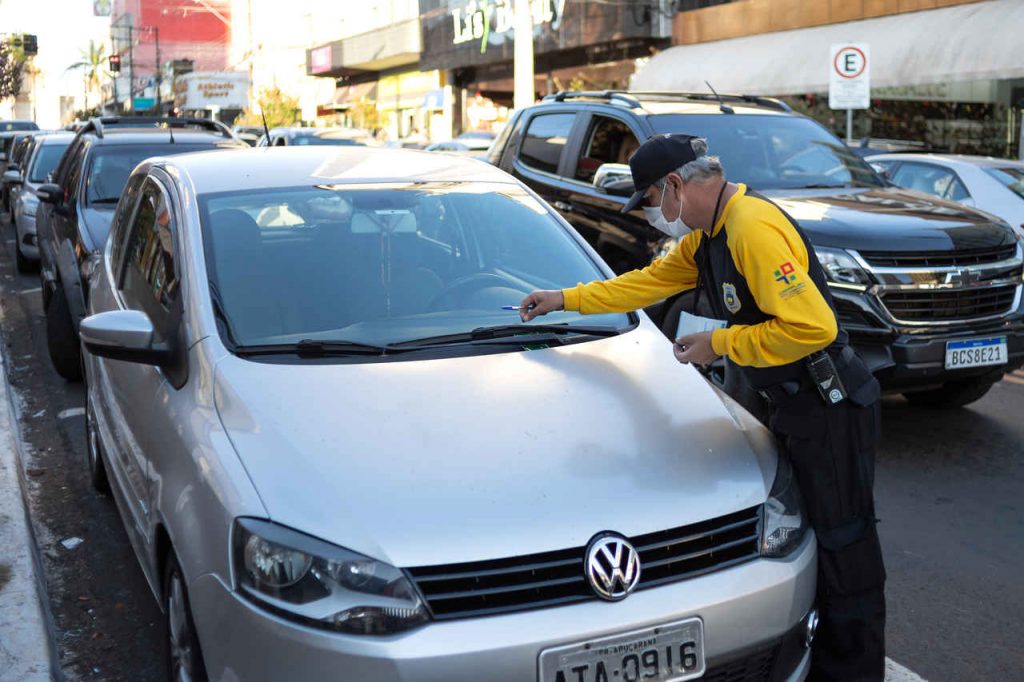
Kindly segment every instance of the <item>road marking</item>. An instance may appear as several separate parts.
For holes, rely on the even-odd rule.
[[[923,678],[906,668],[900,665],[891,659],[886,657],[885,682],[926,682]]]
[[[85,408],[83,407],[67,408],[57,414],[58,419],[65,419],[73,417],[81,416],[85,414]]]
[[[30,294],[37,293],[41,291],[41,287],[36,287],[34,288],[33,288],[22,290],[17,293],[21,294]]]

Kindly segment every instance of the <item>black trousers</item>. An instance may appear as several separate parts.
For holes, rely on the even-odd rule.
[[[817,537],[819,558],[817,598],[820,622],[813,648],[810,680],[881,682],[884,678],[885,572],[877,531],[873,493],[875,449],[880,430],[880,407],[878,401],[862,407],[848,399],[835,406],[827,406],[813,387],[773,406],[769,423],[778,440],[782,456],[790,458],[803,497],[805,509]]]

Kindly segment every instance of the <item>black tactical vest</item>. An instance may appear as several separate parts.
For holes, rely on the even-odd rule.
[[[728,325],[754,325],[774,319],[758,307],[746,280],[738,270],[727,243],[728,220],[713,238],[704,234],[694,256],[699,272],[698,295],[706,300],[717,319],[728,321]],[[811,282],[800,283],[788,272],[778,271],[777,276],[784,285],[797,286],[816,286],[835,316],[835,307],[822,270],[812,245],[795,220],[779,208],[800,237],[808,253],[808,269]],[[782,383],[804,379],[805,364],[802,359],[785,365],[765,368],[738,366],[754,389],[762,389]],[[848,335],[838,324],[837,318],[838,336],[827,350],[836,357],[848,343]],[[761,201],[770,201],[764,197],[748,190],[744,196]]]

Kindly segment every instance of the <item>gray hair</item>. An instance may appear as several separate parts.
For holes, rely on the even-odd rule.
[[[706,156],[707,149],[708,149],[706,140],[702,138],[694,138],[690,143],[697,156],[695,160],[687,163],[675,170],[683,182],[694,181],[698,183],[703,183],[715,178],[725,178],[725,172],[718,156]],[[666,178],[663,178],[654,184],[661,190],[665,188]]]

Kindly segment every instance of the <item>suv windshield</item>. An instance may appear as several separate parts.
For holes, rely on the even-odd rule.
[[[720,157],[728,178],[732,181],[744,183],[754,189],[786,189],[816,187],[882,187],[885,183],[866,162],[860,159],[839,140],[815,122],[800,116],[748,115],[659,114],[648,117],[656,133],[683,133],[707,138],[709,154]]]
[[[206,261],[212,293],[230,330],[224,341],[242,346],[295,343],[306,340],[338,340],[366,344],[384,345],[468,332],[477,328],[520,323],[519,314],[502,307],[515,306],[533,289],[557,289],[604,277],[594,262],[542,204],[514,184],[442,183],[345,185],[275,189],[203,195],[199,197]],[[544,324],[570,323],[622,329],[631,323],[624,313],[583,317],[575,312],[556,312],[541,319]]]
[[[116,204],[132,170],[145,159],[156,156],[167,156],[216,148],[215,144],[196,144],[167,143],[155,145],[116,145],[94,147],[86,182],[86,204],[106,204],[112,206]]]
[[[41,183],[46,181],[49,174],[54,171],[60,159],[72,140],[68,137],[67,141],[41,146],[35,156],[30,172],[29,181],[33,183]]]

